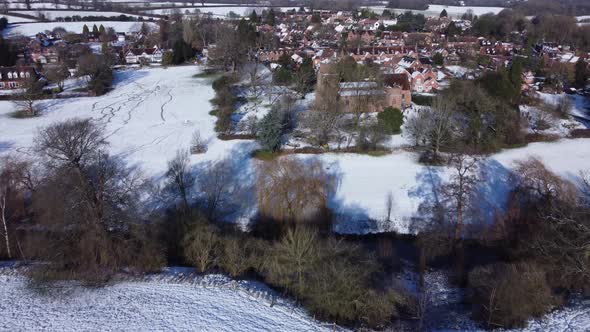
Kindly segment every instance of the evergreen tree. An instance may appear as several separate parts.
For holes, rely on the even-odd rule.
[[[8,21],[5,17],[1,17],[0,20],[0,31],[4,30],[7,26],[8,25]]]
[[[273,109],[262,119],[259,125],[259,129],[258,133],[257,140],[260,144],[263,150],[271,152],[275,152],[280,150],[281,144],[281,139],[285,126],[285,118],[284,113],[278,110]]]
[[[440,14],[440,18],[447,17],[448,17],[448,13],[447,13],[446,9],[443,9]]]
[[[84,23],[83,28],[82,34],[85,36],[87,36],[89,33],[89,29],[87,25],[85,24]]]
[[[377,117],[379,125],[384,129],[385,133],[390,134],[388,135],[399,134],[401,131],[401,127],[403,123],[403,114],[399,109],[391,107],[386,107],[383,112],[379,113]]]
[[[509,78],[514,88],[520,91],[522,84],[522,61],[518,58],[515,57],[510,67],[509,72]]]
[[[185,62],[190,59],[193,55],[193,51],[188,44],[181,39],[179,39],[174,43],[173,48],[172,60],[172,64],[181,64]]]
[[[95,34],[95,36],[99,34],[99,31],[97,26],[96,25],[96,24],[93,25],[93,29],[92,32],[94,36]]]
[[[10,41],[5,40],[0,34],[0,66],[12,66],[16,63],[17,57],[17,53]]]
[[[106,31],[103,25],[101,24],[99,28],[99,34],[101,35],[105,34]]]
[[[274,9],[271,8],[268,12],[266,18],[266,23],[269,25],[273,26],[275,25],[276,17],[274,10]]]
[[[252,11],[249,16],[249,21],[252,23],[258,23],[258,16],[255,10],[252,10]]]
[[[441,53],[438,52],[434,54],[433,59],[433,63],[438,66],[443,66],[444,64],[444,59]]]

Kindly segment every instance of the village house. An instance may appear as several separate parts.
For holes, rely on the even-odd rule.
[[[156,46],[152,48],[138,48],[130,49],[126,51],[124,56],[127,64],[137,64],[141,62],[141,61],[145,61],[149,63],[161,63],[163,56],[163,51]]]
[[[22,87],[24,82],[32,77],[39,78],[39,75],[36,71],[32,66],[16,66],[12,67],[0,67],[0,90],[5,90],[18,89]]]

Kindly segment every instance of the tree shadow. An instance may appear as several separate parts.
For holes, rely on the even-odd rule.
[[[14,145],[14,143],[10,141],[0,141],[0,153],[4,153],[9,151],[13,149]]]
[[[141,69],[137,70],[130,70],[114,71],[112,86],[114,87],[113,92],[116,88],[121,87],[133,82],[137,81],[142,78],[148,76],[147,70]]]
[[[508,202],[508,195],[514,188],[511,178],[511,171],[505,167],[495,159],[487,159],[482,161],[479,167],[479,175],[482,180],[478,185],[475,192],[477,205],[476,207],[480,213],[479,217],[485,225],[489,225],[497,214],[505,212]]]
[[[442,178],[443,168],[431,166],[426,166],[419,171],[416,175],[416,185],[408,193],[409,197],[419,199],[420,205],[418,209],[412,217],[408,228],[411,233],[416,233],[429,223],[426,221],[433,217],[431,208],[441,204],[441,198],[439,195],[440,189],[444,183]]]
[[[325,170],[331,177],[334,184],[333,190],[328,197],[328,207],[333,213],[332,231],[341,234],[365,234],[377,231],[376,225],[376,221],[371,219],[367,210],[356,203],[352,202],[345,202],[344,197],[337,195],[338,190],[341,186],[344,175],[338,160],[330,163],[324,163]]]

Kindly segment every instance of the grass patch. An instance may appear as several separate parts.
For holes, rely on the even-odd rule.
[[[27,111],[21,110],[17,111],[16,111],[9,114],[10,117],[17,119],[21,119],[34,118],[39,116],[40,115],[39,112],[33,115]]]
[[[233,140],[252,140],[256,139],[256,135],[250,134],[227,134],[223,133],[218,135],[218,139],[226,141]]]
[[[504,146],[504,149],[514,149],[526,147],[529,144],[525,142],[521,143],[520,143],[508,145]]]
[[[380,157],[391,154],[391,150],[383,149],[368,151],[363,151],[358,149],[354,147],[346,149],[339,149],[325,150],[320,148],[310,147],[305,147],[296,149],[282,150],[274,153],[263,150],[255,150],[252,154],[253,158],[266,161],[273,160],[274,158],[286,155],[303,154],[322,154],[326,153],[347,154],[354,154],[365,155],[373,157]]]
[[[264,161],[268,161],[272,160],[277,157],[281,156],[284,153],[278,152],[275,153],[264,150],[255,150],[252,154],[252,158]]]
[[[200,73],[199,73],[192,76],[194,78],[213,78],[219,74],[215,71],[205,71]]]

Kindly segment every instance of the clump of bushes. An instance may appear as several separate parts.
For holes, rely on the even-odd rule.
[[[412,95],[412,102],[418,105],[425,106],[430,106],[433,104],[434,96],[424,95],[415,94],[417,95]]]
[[[224,75],[217,79],[211,84],[216,93],[216,95],[212,102],[216,108],[213,113],[218,117],[215,126],[215,130],[221,133],[229,131],[231,127],[231,117],[235,109],[234,110],[235,105],[238,101],[233,91],[232,86],[237,80],[233,77],[228,75]]]
[[[219,269],[233,277],[239,277],[254,273],[263,278],[266,283],[283,290],[300,301],[309,312],[318,318],[344,324],[352,324],[361,322],[364,326],[375,328],[383,327],[394,319],[405,302],[405,297],[394,291],[379,291],[372,288],[371,278],[378,270],[378,265],[375,259],[367,254],[360,246],[332,238],[322,238],[316,230],[300,226],[290,229],[276,241],[268,241],[233,233],[224,232],[202,219],[193,224],[183,240],[184,255],[187,262],[203,272]]]
[[[544,271],[534,264],[526,263],[516,263],[512,264],[502,263],[498,263],[476,268],[469,275],[469,286],[472,293],[472,306],[474,316],[483,322],[489,327],[495,328],[500,327],[508,328],[524,326],[525,322],[532,317],[538,317],[549,311],[555,302],[551,289],[547,282]]]
[[[377,271],[378,265],[374,258],[362,250],[359,246],[332,238],[321,239],[316,231],[304,228],[290,229],[278,242],[273,244],[264,263],[262,273],[266,281],[272,285],[286,289],[300,300],[309,311],[321,319],[332,320],[341,323],[361,322],[366,326],[375,328],[383,326],[398,316],[398,310],[403,302],[403,297],[395,292],[380,292],[371,288],[371,276]]]

